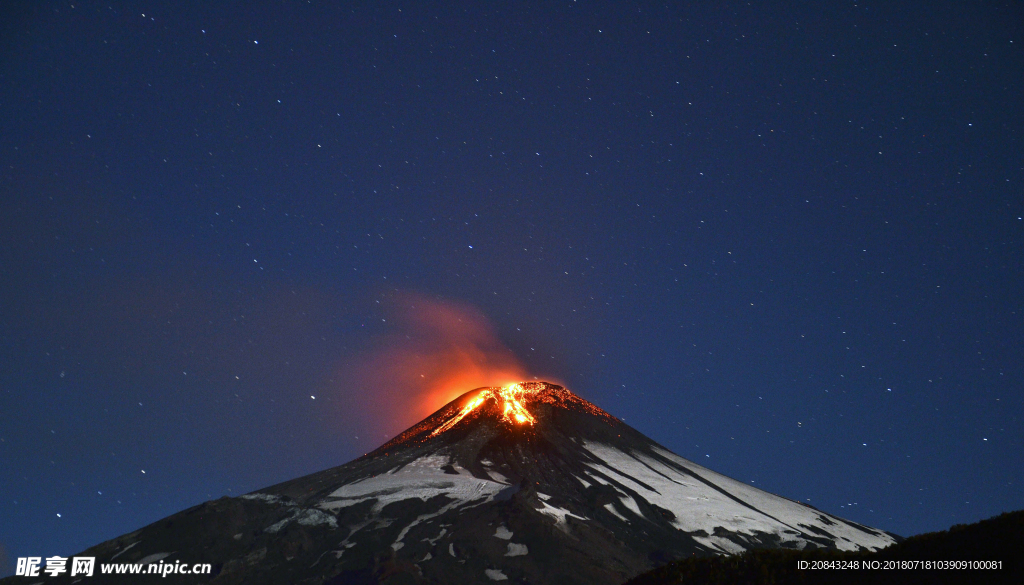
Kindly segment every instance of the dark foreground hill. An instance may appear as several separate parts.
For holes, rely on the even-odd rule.
[[[688,585],[738,585],[771,584],[775,585],[850,584],[868,583],[872,585],[907,584],[1024,584],[1024,511],[1008,513],[970,525],[956,525],[946,531],[918,535],[878,551],[792,550],[752,550],[735,556],[694,558],[674,562],[628,581],[626,585],[662,585],[684,583]]]

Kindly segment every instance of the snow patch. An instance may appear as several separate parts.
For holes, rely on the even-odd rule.
[[[523,556],[528,554],[528,549],[527,545],[523,544],[512,543],[510,542],[507,546],[507,551],[505,555],[507,557]]]
[[[142,541],[137,541],[130,544],[114,555],[112,556],[110,560],[114,560],[115,559],[122,554],[140,543]]]
[[[428,538],[421,539],[427,542],[432,545],[438,540],[446,534],[447,530],[446,528],[442,528],[439,534],[432,539]]]
[[[326,525],[333,529],[337,528],[337,518],[318,509],[308,508],[301,508],[294,511],[290,517],[285,518],[265,529],[265,532],[272,533],[278,532],[290,523],[294,521],[301,525],[306,526]]]
[[[507,580],[508,578],[501,570],[493,569],[485,569],[485,575],[492,580],[498,581]]]
[[[487,469],[486,471],[489,477],[495,481],[506,484],[510,484],[510,481],[505,476],[498,472],[493,470]]]
[[[614,504],[608,503],[603,506],[605,509],[618,518],[628,523],[630,521],[627,519],[616,510]]]
[[[455,501],[447,504],[435,512],[421,515],[405,527],[403,529],[396,538],[395,544],[399,544],[411,528],[424,521],[441,515],[453,508],[460,502]],[[442,528],[442,532],[437,538],[443,535],[446,529]]]
[[[145,565],[157,562],[167,557],[174,553],[170,552],[163,552],[161,553],[157,553],[151,554],[137,561],[136,560],[136,564]]]
[[[335,516],[326,513],[320,510],[312,508],[306,508],[299,513],[295,518],[297,523],[304,526],[326,525],[332,528],[337,528],[337,520]]]
[[[291,522],[292,518],[290,517],[282,520],[266,528],[264,531],[268,533],[277,533],[289,523]]]
[[[269,503],[282,503],[285,501],[282,497],[274,495],[261,493],[252,493],[239,496],[242,499],[263,501]]]
[[[643,516],[636,501],[629,495],[622,495],[619,499],[622,504],[628,509],[633,512],[638,516],[642,518]]]
[[[569,510],[553,506],[545,502],[541,502],[544,508],[537,509],[538,512],[555,518],[557,526],[561,527],[566,525],[566,517],[569,516],[582,520],[588,520],[588,518],[571,513]]]
[[[486,472],[490,478],[501,483],[511,483],[506,476],[490,468],[495,464],[493,462],[486,458],[480,460],[480,462],[484,467]]]
[[[430,454],[385,474],[362,479],[338,488],[317,505],[321,508],[331,512],[369,500],[376,500],[372,513],[377,514],[386,506],[394,502],[415,498],[425,501],[441,494],[455,501],[455,505],[462,505],[481,499],[489,501],[508,484],[474,477],[469,471],[451,463],[447,456]],[[457,474],[446,473],[440,468],[452,465]]]
[[[512,537],[513,533],[507,529],[504,525],[500,525],[497,529],[494,535],[497,538],[501,539],[508,540]]]
[[[691,536],[695,541],[706,546],[711,549],[726,554],[736,554],[744,552],[745,548],[730,540],[725,538],[713,536],[701,537],[703,536]]]

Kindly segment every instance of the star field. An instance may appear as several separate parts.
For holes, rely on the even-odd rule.
[[[70,3],[18,2],[0,8],[0,354],[0,574],[12,573],[14,557],[68,555],[208,499],[236,495],[343,463],[374,448],[423,416],[403,389],[473,362],[559,382],[685,458],[758,487],[906,537],[1024,507],[1022,216],[1023,13],[1019,4],[874,3],[678,6],[647,3],[423,4]]]

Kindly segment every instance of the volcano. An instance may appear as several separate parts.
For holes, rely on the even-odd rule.
[[[173,575],[180,582],[239,584],[448,583],[615,584],[676,558],[735,553],[755,548],[875,550],[892,544],[899,538],[730,479],[676,455],[598,407],[556,384],[528,382],[501,388],[482,388],[467,392],[373,452],[343,465],[241,496],[207,502],[90,549],[81,555],[96,557],[97,566],[116,558],[116,562],[212,563],[212,576]],[[123,581],[123,576],[95,575],[88,582]]]

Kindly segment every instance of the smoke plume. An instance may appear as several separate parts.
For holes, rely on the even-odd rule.
[[[403,294],[393,299],[388,320],[394,329],[372,350],[357,356],[346,365],[342,379],[353,388],[338,388],[344,393],[343,402],[347,405],[343,418],[353,427],[375,435],[369,439],[374,442],[394,435],[429,415],[464,392],[483,386],[499,386],[529,379],[522,363],[498,338],[493,326],[481,312],[468,305],[431,299],[411,294]]]

